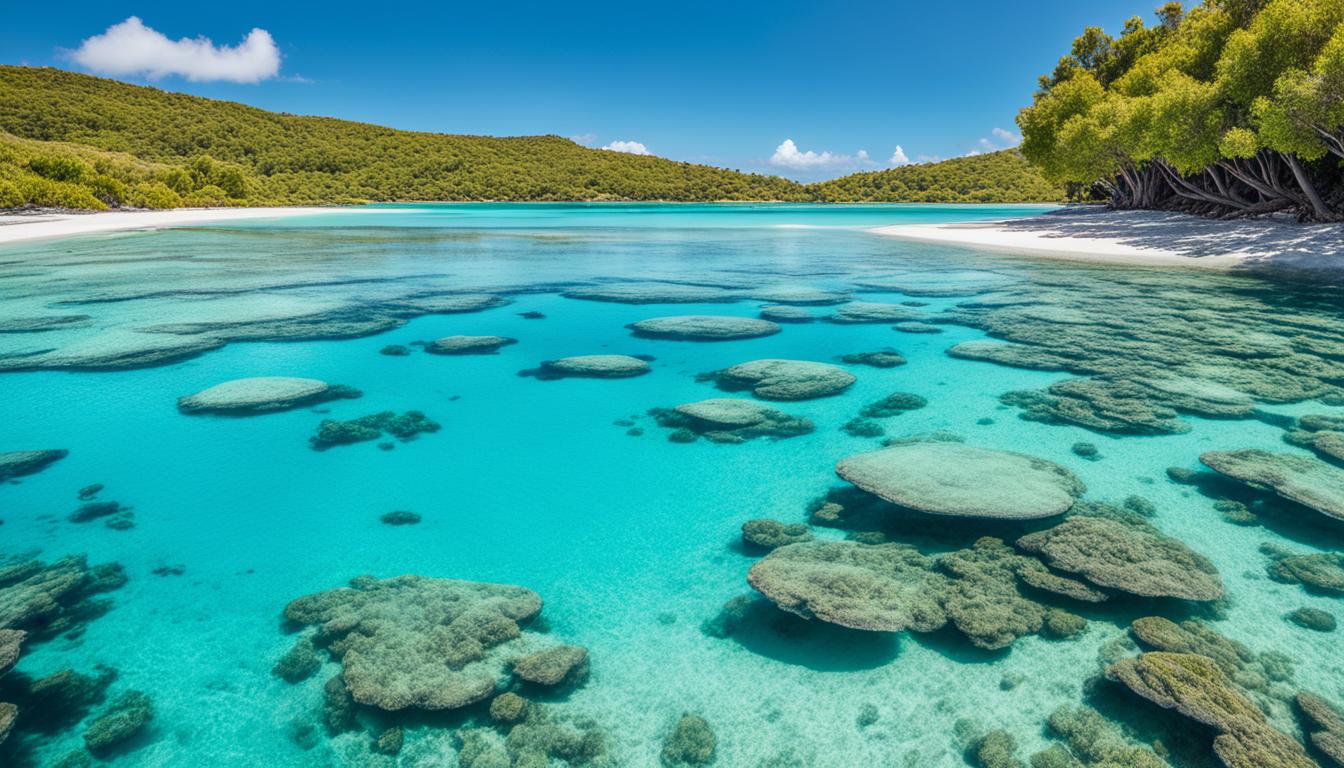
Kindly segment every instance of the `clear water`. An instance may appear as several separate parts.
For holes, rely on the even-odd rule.
[[[735,546],[741,522],[758,516],[803,521],[809,501],[836,484],[834,462],[875,444],[838,430],[865,403],[897,390],[921,394],[931,405],[887,422],[891,436],[950,429],[974,444],[1025,452],[1066,465],[1086,481],[1091,499],[1144,495],[1159,508],[1155,524],[1213,559],[1231,596],[1218,630],[1259,650],[1283,649],[1318,693],[1344,695],[1344,659],[1334,635],[1305,633],[1280,617],[1300,605],[1337,611],[1339,602],[1267,580],[1257,546],[1278,533],[1224,523],[1207,499],[1165,479],[1166,466],[1190,466],[1207,449],[1257,447],[1283,451],[1282,431],[1262,421],[1197,419],[1187,435],[1121,438],[1021,420],[997,398],[1008,390],[1040,388],[1067,376],[950,358],[946,348],[984,333],[951,324],[939,335],[898,334],[887,325],[792,324],[771,338],[712,344],[634,339],[625,324],[670,313],[755,315],[760,303],[632,306],[561,298],[560,286],[597,280],[683,280],[709,284],[781,283],[845,290],[857,280],[910,271],[953,279],[1063,277],[1088,268],[893,241],[863,230],[881,224],[997,218],[1038,212],[1030,208],[919,207],[478,205],[413,207],[236,225],[88,237],[0,249],[0,311],[7,317],[76,312],[93,316],[88,326],[35,334],[0,334],[0,355],[103,343],[144,325],[297,315],[425,289],[508,291],[511,305],[479,313],[422,316],[381,334],[346,340],[234,343],[181,362],[129,371],[0,373],[0,450],[67,447],[69,458],[0,491],[0,554],[88,552],[92,562],[121,561],[131,580],[78,640],[53,639],[24,656],[19,669],[33,674],[105,664],[121,671],[116,687],[147,691],[158,709],[151,737],[114,761],[123,766],[457,764],[446,728],[414,727],[398,760],[369,756],[365,736],[346,734],[304,751],[291,740],[291,721],[312,718],[333,665],[298,687],[282,683],[269,670],[293,639],[280,632],[279,612],[289,600],[368,573],[383,577],[407,573],[526,585],[543,596],[552,635],[590,648],[593,677],[563,704],[603,722],[619,765],[655,766],[662,738],[683,711],[700,712],[719,733],[718,765],[962,765],[954,724],[963,717],[1014,733],[1027,753],[1044,745],[1043,722],[1061,704],[1080,702],[1102,645],[1124,634],[1124,622],[1099,620],[1077,641],[1021,638],[1008,653],[979,654],[913,635],[823,634],[798,639],[762,632],[721,640],[702,635],[699,624],[747,587],[744,575],[754,560]],[[674,444],[645,417],[640,438],[611,422],[715,394],[695,374],[766,356],[822,361],[891,345],[910,361],[891,370],[853,367],[859,382],[843,396],[780,407],[817,423],[810,436],[738,445]],[[334,419],[419,408],[444,429],[386,452],[369,442],[315,453],[305,443],[322,417],[305,409],[251,418],[187,417],[175,410],[176,398],[228,379],[260,375],[308,376],[360,388],[364,398],[328,404]],[[601,352],[653,355],[653,374],[636,379],[539,381],[514,375],[544,359]],[[380,356],[379,348],[453,334],[499,334],[520,339],[494,356]],[[124,532],[67,522],[77,488],[106,483],[102,497],[134,506],[137,528]],[[39,764],[80,746],[77,730],[29,743]],[[425,522],[399,529],[379,524],[379,514],[414,509]],[[1205,279],[1198,273],[1108,269],[1176,283]],[[1097,443],[1105,459],[1085,462],[1069,450],[1080,439]],[[1265,407],[1285,414],[1330,411],[1317,403]],[[854,722],[863,704],[876,705],[880,718],[864,729]],[[966,299],[933,297],[922,311],[932,314]],[[183,577],[151,576],[154,567],[181,564]],[[900,302],[909,296],[872,292],[864,300]],[[1020,674],[1025,682],[1003,691],[1005,674]],[[68,305],[95,295],[120,301]]]

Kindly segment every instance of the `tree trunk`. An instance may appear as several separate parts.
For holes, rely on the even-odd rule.
[[[1323,221],[1333,220],[1335,216],[1322,199],[1295,155],[1289,153],[1284,156],[1296,179],[1298,184],[1302,189],[1311,205],[1314,214],[1317,219]]]

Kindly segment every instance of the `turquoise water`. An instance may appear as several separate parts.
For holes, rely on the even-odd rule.
[[[737,546],[739,525],[752,517],[805,522],[808,502],[841,483],[832,472],[836,460],[877,445],[839,430],[863,405],[896,390],[922,395],[929,406],[885,421],[890,437],[948,430],[976,445],[1019,451],[1063,464],[1086,482],[1089,500],[1144,495],[1158,510],[1153,523],[1211,559],[1229,594],[1215,627],[1256,650],[1286,651],[1312,689],[1338,700],[1344,693],[1344,659],[1334,635],[1308,633],[1280,618],[1300,605],[1338,611],[1338,601],[1267,579],[1259,543],[1274,540],[1307,552],[1339,542],[1224,522],[1209,499],[1166,479],[1167,466],[1193,467],[1204,450],[1244,448],[1290,450],[1273,420],[1185,418],[1193,428],[1186,434],[1121,438],[1072,426],[1025,421],[997,398],[1006,391],[1041,388],[1071,376],[948,357],[947,348],[986,333],[951,323],[939,334],[898,334],[887,324],[789,323],[777,336],[707,344],[634,338],[625,325],[652,316],[692,314],[755,316],[762,302],[633,305],[564,299],[561,289],[586,282],[665,280],[738,287],[780,284],[842,290],[884,275],[935,283],[1040,284],[1100,295],[1127,280],[1201,294],[1184,309],[1231,313],[1226,300],[1294,303],[1293,291],[1254,278],[1069,265],[898,242],[863,231],[884,224],[1000,218],[1039,212],[1026,207],[426,205],[233,225],[98,236],[0,248],[0,311],[6,317],[77,313],[91,318],[71,328],[0,336],[0,355],[60,362],[105,346],[122,350],[162,341],[135,329],[188,322],[209,327],[174,339],[220,336],[226,324],[339,312],[358,317],[373,305],[433,292],[470,290],[505,295],[513,303],[481,312],[407,317],[401,326],[351,339],[222,342],[200,355],[133,370],[40,370],[0,373],[0,451],[64,447],[69,457],[0,491],[0,555],[39,554],[44,560],[76,552],[125,565],[129,580],[82,636],[34,645],[18,667],[31,675],[104,664],[120,671],[113,689],[146,691],[157,707],[150,733],[113,758],[116,765],[457,765],[451,722],[416,723],[399,758],[371,755],[366,734],[344,734],[305,749],[292,740],[293,721],[313,720],[334,665],[294,687],[269,672],[294,639],[282,631],[278,615],[288,601],[359,576],[413,574],[524,585],[542,595],[551,636],[589,648],[592,678],[558,704],[602,723],[615,765],[656,766],[663,737],[684,711],[701,713],[718,733],[718,765],[963,765],[956,721],[1010,731],[1028,754],[1048,744],[1043,722],[1061,704],[1081,703],[1102,646],[1124,635],[1128,617],[1097,613],[1084,636],[1066,643],[1024,636],[1008,652],[988,653],[917,635],[825,631],[795,637],[763,630],[714,639],[699,628],[730,597],[749,591],[744,576],[756,557]],[[732,445],[672,443],[644,412],[720,394],[695,374],[769,357],[834,362],[838,354],[897,348],[909,362],[892,370],[849,366],[859,381],[842,396],[776,406],[816,423],[809,436]],[[364,398],[324,404],[332,419],[417,408],[442,424],[442,430],[384,452],[371,442],[314,452],[306,442],[323,416],[305,408],[243,419],[181,415],[175,399],[226,380],[260,375],[301,376],[358,387]],[[540,381],[515,375],[545,359],[606,352],[653,356],[653,373],[636,379]],[[519,341],[489,356],[379,355],[380,348],[456,334],[504,335]],[[79,487],[105,483],[102,496],[134,507],[136,527],[126,532],[68,522]],[[23,759],[42,765],[80,746],[79,729],[24,739]],[[1344,343],[1338,303],[1315,296],[1296,304]],[[1317,402],[1261,405],[1270,414],[1344,412]],[[400,508],[422,514],[420,525],[389,528],[377,517]],[[930,317],[971,299],[918,297]],[[1087,462],[1069,450],[1078,440],[1096,443],[1104,459]],[[865,292],[861,300],[896,303],[913,299],[898,292]],[[634,437],[612,422],[632,416],[646,432]],[[865,728],[855,722],[865,704],[880,716]],[[155,567],[183,565],[182,576],[152,576]]]

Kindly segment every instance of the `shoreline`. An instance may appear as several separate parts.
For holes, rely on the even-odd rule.
[[[1221,270],[1266,269],[1344,273],[1344,228],[1337,224],[1301,224],[1273,218],[1225,221],[1157,211],[1122,211],[1068,208],[1038,216],[982,222],[895,225],[873,228],[868,232],[905,241],[970,248],[974,250],[1096,263],[1160,266],[1179,266]]]
[[[176,227],[223,222],[355,212],[356,207],[296,207],[223,208],[207,208],[131,211],[23,213],[0,214],[0,245],[22,242],[93,234]]]

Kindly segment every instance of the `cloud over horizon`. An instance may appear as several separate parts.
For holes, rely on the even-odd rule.
[[[965,156],[974,156],[986,153],[990,153],[1018,146],[1022,140],[1020,135],[1009,130],[996,127],[990,132],[993,138],[983,137],[977,140],[976,148],[967,152]]]
[[[265,29],[253,28],[237,46],[216,45],[204,36],[174,40],[147,26],[135,15],[111,26],[104,33],[86,38],[70,56],[75,62],[95,73],[114,76],[141,76],[153,80],[175,75],[197,82],[216,81],[256,83],[279,75],[281,55],[273,38]]]
[[[901,145],[897,145],[893,153],[889,159],[887,164],[894,166],[898,166],[910,164],[910,160],[903,149]]]
[[[785,139],[775,150],[769,161],[771,165],[791,168],[796,170],[829,168],[839,166],[853,164],[854,158],[847,155],[840,155],[825,151],[818,153],[814,151],[800,151],[792,139]]]
[[[639,155],[652,155],[645,145],[636,141],[625,141],[617,140],[599,148],[600,149],[617,152]]]

